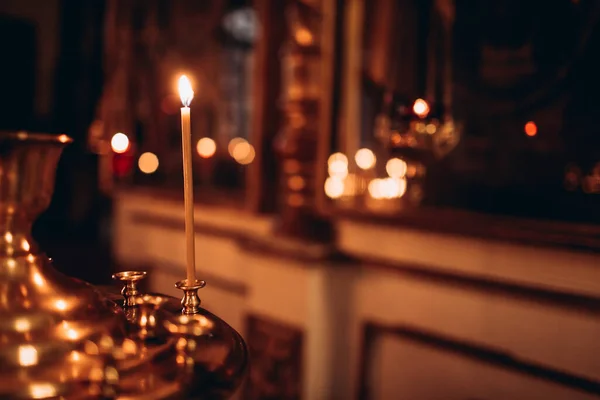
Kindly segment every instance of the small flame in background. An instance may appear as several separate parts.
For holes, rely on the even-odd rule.
[[[409,174],[409,165],[403,160],[399,158],[393,158],[387,161],[386,166],[386,171],[389,176],[385,178],[377,178],[369,179],[351,174],[348,172],[348,157],[342,153],[334,153],[328,159],[328,171],[329,177],[326,179],[324,187],[325,194],[332,199],[338,199],[344,196],[353,196],[365,192],[374,199],[391,199],[403,197],[407,190],[407,182],[406,178]],[[354,158],[355,164],[360,170],[367,171],[372,169],[375,165],[377,160],[373,151],[367,148],[363,148],[358,150]]]
[[[413,107],[413,112],[420,118],[426,118],[430,111],[430,108],[428,103],[424,100],[419,98],[414,102]]]
[[[190,82],[186,75],[182,75],[179,80],[178,88],[182,104],[186,107],[189,107],[194,96],[194,92]]]

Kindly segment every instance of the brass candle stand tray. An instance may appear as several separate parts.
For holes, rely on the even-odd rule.
[[[181,300],[161,294],[141,294],[136,286],[147,274],[142,271],[126,271],[112,276],[123,283],[123,291],[110,287],[95,287],[57,272],[48,258],[37,247],[30,235],[31,222],[49,205],[53,189],[55,170],[63,146],[71,141],[66,135],[54,136],[21,132],[17,133],[0,133],[0,399],[222,399],[229,398],[239,386],[247,368],[248,354],[243,338],[224,321],[200,307],[197,291],[205,282],[178,282],[178,287],[185,291],[183,314]]]

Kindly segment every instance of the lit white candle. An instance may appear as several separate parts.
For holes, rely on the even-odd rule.
[[[194,211],[193,188],[192,165],[191,127],[190,116],[190,105],[194,95],[189,79],[183,74],[179,80],[179,93],[183,106],[181,110],[182,147],[183,163],[184,193],[185,223],[186,245],[186,259],[187,285],[193,285],[196,279],[195,274]]]

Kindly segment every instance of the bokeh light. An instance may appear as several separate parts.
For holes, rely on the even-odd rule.
[[[255,150],[253,146],[246,141],[247,140],[241,139],[243,140],[236,142],[232,147],[230,141],[230,153],[233,158],[239,163],[243,165],[249,164],[254,160],[255,156]]]
[[[18,358],[20,366],[30,366],[38,364],[38,351],[34,346],[30,345],[22,345],[18,347]]]
[[[304,27],[300,27],[300,28],[296,30],[295,35],[296,41],[302,46],[308,46],[312,44],[313,42],[313,36],[311,32],[306,28]]]
[[[407,183],[405,179],[390,178],[378,179],[370,180],[368,187],[368,191],[371,197],[375,199],[388,199],[399,198],[403,196],[406,192],[407,187]]]
[[[376,163],[376,159],[375,155],[371,150],[366,148],[362,148],[357,151],[355,157],[355,161],[358,167],[364,170],[370,169],[370,168],[374,167]]]
[[[58,136],[58,140],[62,143],[66,143],[69,142],[70,138],[65,134],[62,134]]]
[[[130,146],[130,142],[129,139],[124,133],[118,132],[111,138],[111,147],[114,153],[121,154],[127,152]]]
[[[334,177],[343,178],[348,175],[348,159],[344,154],[340,153],[333,153],[328,159],[328,172],[330,176]]]
[[[158,169],[159,165],[159,161],[157,156],[153,153],[149,152],[146,152],[139,156],[138,162],[138,166],[141,172],[148,174],[152,174]]]
[[[381,190],[381,179],[374,179],[369,182],[368,187],[368,191],[371,197],[375,199],[381,199],[383,196]]]
[[[525,134],[530,137],[532,137],[536,135],[538,131],[537,125],[532,121],[530,121],[526,123],[524,127]]]
[[[419,98],[414,102],[413,107],[413,111],[418,117],[422,118],[426,118],[430,111],[430,108],[428,103],[424,100]]]
[[[216,144],[214,140],[207,137],[205,137],[198,140],[196,148],[197,152],[201,158],[210,158],[215,154],[216,150]]]
[[[247,140],[240,137],[236,137],[232,139],[231,139],[228,145],[228,151],[231,157],[234,157],[234,151],[237,145],[241,144],[242,143],[247,143]]]
[[[344,182],[341,178],[337,177],[328,177],[325,182],[324,188],[325,192],[328,197],[334,199],[338,198],[342,196],[344,192]]]
[[[397,158],[391,158],[386,164],[386,171],[390,177],[395,178],[400,178],[405,176],[407,171],[407,164],[404,160]]]
[[[330,155],[328,159],[328,164],[330,164],[338,161],[343,163],[347,165],[348,163],[348,159],[346,155],[340,152],[338,152]]]

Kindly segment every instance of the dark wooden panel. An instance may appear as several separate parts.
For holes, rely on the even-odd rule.
[[[299,329],[268,318],[250,315],[247,320],[247,331],[245,336],[248,344],[251,356],[251,367],[249,377],[244,392],[244,400],[301,400],[303,331]]]

